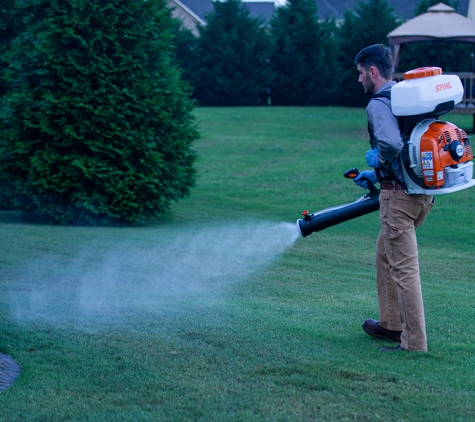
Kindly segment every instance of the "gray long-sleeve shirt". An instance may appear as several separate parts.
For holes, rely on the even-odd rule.
[[[397,119],[392,112],[390,100],[384,97],[380,97],[371,99],[366,109],[368,122],[372,129],[374,137],[372,146],[378,148],[378,162],[380,167],[376,174],[379,180],[394,180],[394,175],[400,183],[404,185],[404,180],[399,155],[403,147],[403,143],[400,132]],[[392,87],[397,82],[389,81],[382,85],[375,94],[377,94]]]

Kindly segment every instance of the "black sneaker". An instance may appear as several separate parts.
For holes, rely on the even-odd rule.
[[[379,322],[373,319],[367,319],[362,326],[363,330],[369,335],[373,337],[383,339],[390,342],[401,343],[401,331],[396,331],[388,330],[380,326]]]

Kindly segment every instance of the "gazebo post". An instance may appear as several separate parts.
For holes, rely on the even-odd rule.
[[[394,67],[393,72],[396,72],[398,67],[399,59],[400,55],[400,51],[401,45],[399,44],[395,44],[391,43],[390,42],[392,51]]]

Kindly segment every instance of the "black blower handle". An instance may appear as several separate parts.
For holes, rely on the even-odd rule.
[[[353,168],[348,170],[342,175],[346,178],[353,179],[357,177],[360,173],[358,169],[357,168]],[[375,187],[373,183],[367,179],[366,178],[368,189],[373,193],[379,193],[379,190]]]
[[[379,194],[380,190],[375,187],[373,183],[367,181],[370,192],[361,197],[355,202],[325,209],[311,214],[307,211],[302,212],[303,218],[297,220],[297,228],[298,232],[302,237],[306,237],[312,233],[323,230],[327,228],[375,211],[379,209]],[[344,173],[344,178],[353,179],[360,174],[359,169],[353,168]]]

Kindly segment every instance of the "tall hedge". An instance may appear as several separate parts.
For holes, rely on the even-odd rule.
[[[269,43],[268,36],[261,20],[251,17],[247,6],[239,0],[228,0],[224,2],[213,2],[213,12],[207,16],[207,25],[199,28],[200,34],[198,41],[198,66],[195,70],[196,74],[195,85],[195,95],[201,105],[233,106],[238,105],[256,105],[265,103],[267,90],[270,82],[268,63]]]
[[[335,27],[332,21],[319,23],[316,0],[288,0],[286,6],[277,8],[271,24],[271,37],[273,41],[273,47],[270,59],[274,76],[272,87],[272,104],[287,105],[319,105],[332,103],[339,84],[339,65],[337,61],[338,46],[334,36]]]
[[[193,87],[198,74],[197,70],[199,65],[198,39],[189,29],[187,29],[179,19],[175,19],[173,43],[174,45],[175,55],[177,64],[181,70],[182,78]]]
[[[167,210],[171,202],[189,193],[195,178],[193,142],[198,136],[192,117],[192,103],[171,58],[172,18],[164,0],[38,0],[24,3],[18,0],[26,29],[15,39],[6,78],[12,89],[2,100],[0,111],[0,192],[32,219],[67,224],[140,224]]]
[[[0,97],[6,93],[8,86],[5,75],[5,69],[7,68],[9,60],[8,56],[11,46],[11,44],[15,38],[19,30],[19,23],[17,22],[14,4],[15,0],[3,0],[0,4]]]
[[[387,34],[397,27],[400,23],[394,15],[393,10],[389,8],[387,0],[368,0],[365,2],[359,2],[354,12],[350,11],[346,11],[344,15],[344,21],[339,31],[340,47],[339,60],[342,66],[341,81],[341,85],[343,88],[340,92],[338,100],[340,104],[350,106],[365,106],[368,101],[368,97],[364,94],[362,86],[358,83],[358,73],[354,63],[354,59],[360,50],[367,46],[378,43],[388,45]]]

